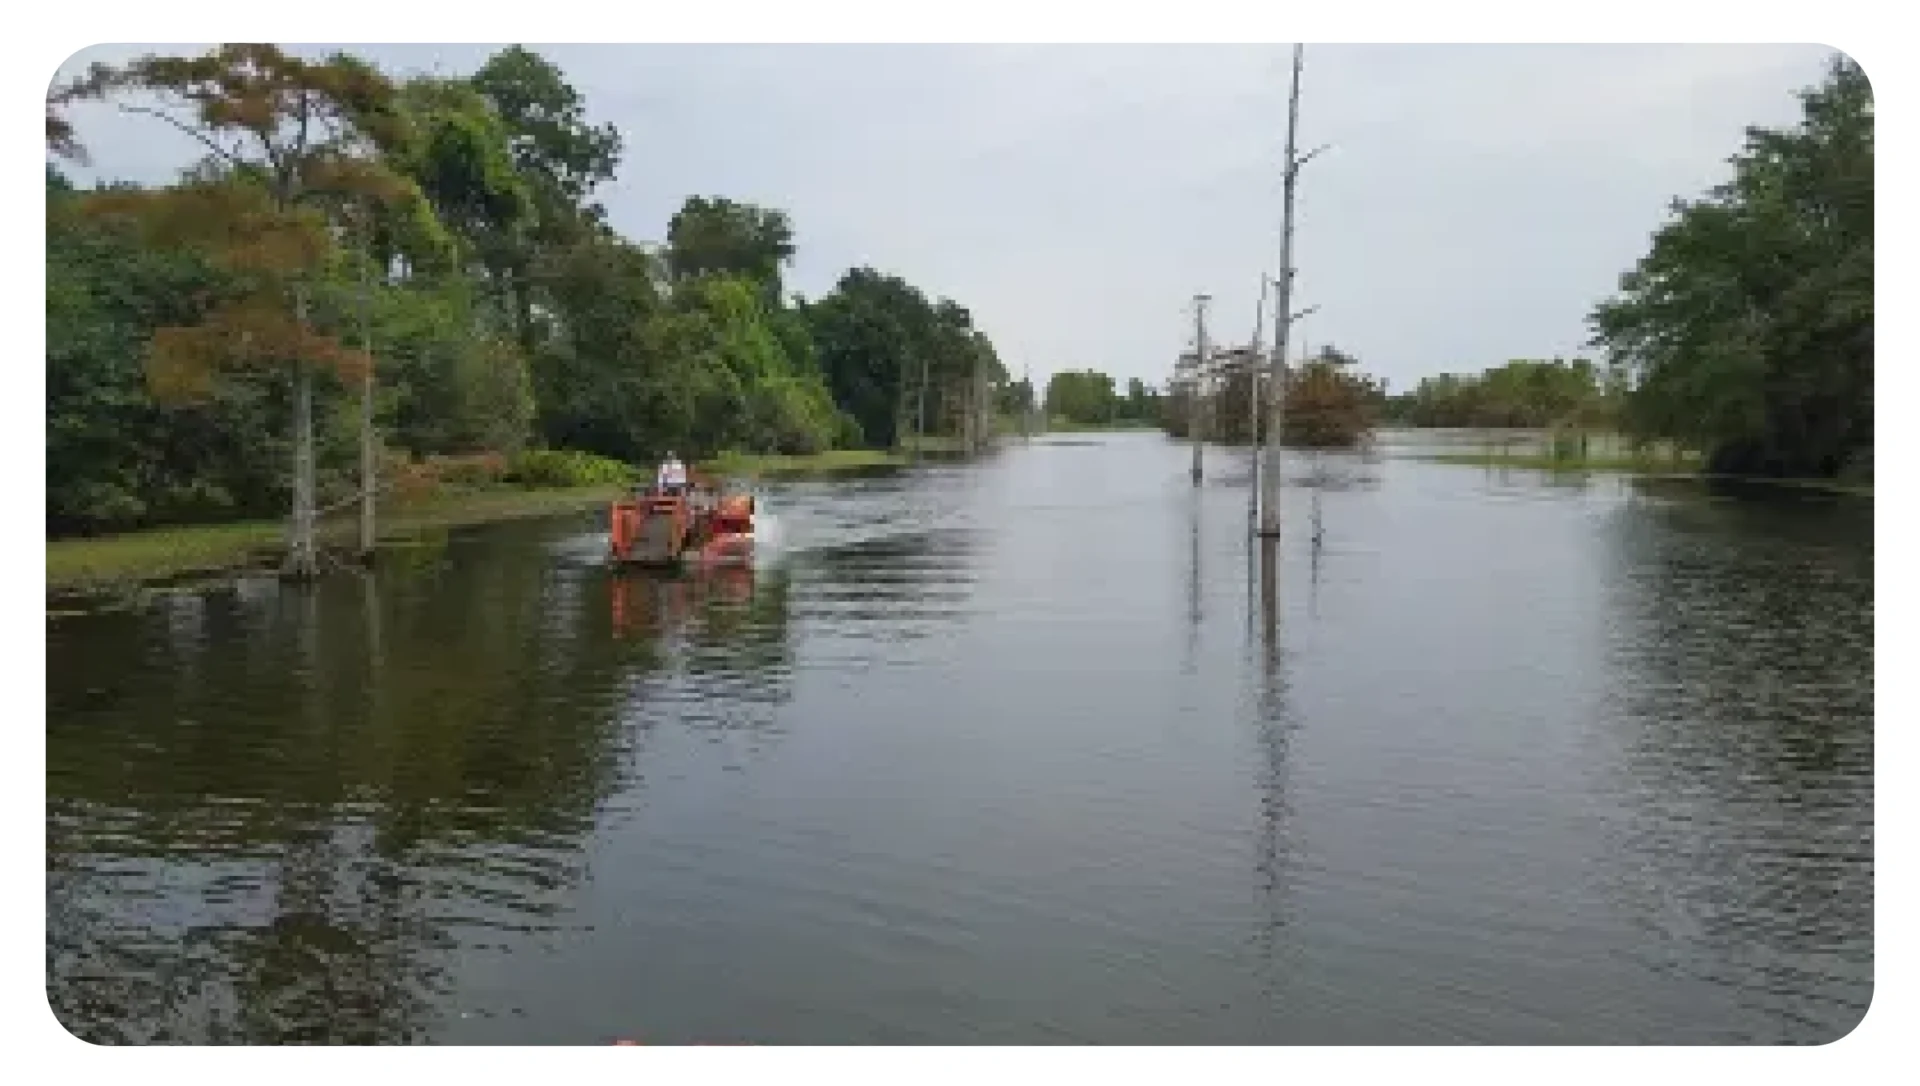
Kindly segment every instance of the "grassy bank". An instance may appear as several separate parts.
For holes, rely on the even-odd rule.
[[[1562,473],[1625,473],[1652,476],[1682,477],[1707,481],[1723,481],[1756,486],[1774,486],[1850,496],[1871,498],[1874,492],[1871,483],[1833,479],[1802,479],[1712,475],[1703,471],[1701,459],[1696,455],[1684,454],[1677,460],[1671,457],[1593,456],[1582,458],[1555,458],[1546,453],[1529,451],[1512,453],[1486,452],[1439,453],[1414,457],[1429,462],[1492,468],[1535,470]]]
[[[899,465],[907,462],[904,455],[882,450],[842,449],[807,455],[728,454],[697,464],[701,471],[722,477],[743,479],[830,474],[841,472],[869,470]]]
[[[958,436],[928,435],[920,438],[906,437],[898,450],[841,449],[806,455],[787,455],[728,453],[699,463],[697,467],[707,474],[739,479],[805,476],[867,471],[900,466],[910,463],[916,456],[947,457],[965,455],[965,441]]]
[[[1555,457],[1545,452],[1530,450],[1512,452],[1480,451],[1426,454],[1416,458],[1431,462],[1484,467],[1497,467],[1570,472],[1617,472],[1659,474],[1697,474],[1700,464],[1698,457],[1684,456],[1677,459],[1665,456],[1643,457],[1599,455],[1583,457]]]
[[[1044,431],[1052,433],[1109,432],[1152,430],[1160,428],[1157,423],[1143,420],[1124,420],[1102,423],[1088,423],[1071,420],[1064,417],[1056,416],[1046,421]]]
[[[277,520],[151,529],[96,538],[48,540],[46,563],[49,592],[104,590],[125,585],[244,568],[270,561],[285,541],[285,523]],[[380,510],[380,537],[383,542],[410,537],[425,531],[573,511],[598,506],[620,492],[619,486],[599,486],[547,489],[494,489],[436,495],[403,503],[383,503]],[[323,545],[342,547],[357,543],[358,523],[351,509],[321,522],[319,535]]]

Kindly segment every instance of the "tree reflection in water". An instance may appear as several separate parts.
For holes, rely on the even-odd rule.
[[[393,561],[368,578],[334,578],[307,592],[260,581],[131,612],[82,616],[48,625],[48,995],[57,1016],[77,1036],[100,1043],[407,1043],[433,1039],[448,1013],[449,969],[459,953],[566,928],[569,893],[585,877],[582,846],[615,796],[640,785],[636,764],[651,730],[669,724],[761,734],[789,679],[784,577],[741,570],[710,579],[648,582],[612,577],[603,569],[541,561],[534,530],[505,530]],[[720,686],[741,711],[702,717],[647,704],[653,696],[684,706]]]
[[[1872,568],[1870,506],[1857,519],[1837,510],[1812,511],[1777,501],[1702,501],[1692,494],[1678,502],[1637,507],[1607,523],[1613,582],[1624,620],[1612,633],[1613,696],[1603,734],[1611,752],[1609,834],[1614,848],[1600,887],[1661,951],[1650,966],[1671,976],[1708,980],[1767,1026],[1762,1035],[1725,1038],[1740,1043],[1822,1042],[1835,1039],[1862,1016],[1872,992],[1873,870]]]
[[[1255,540],[1258,633],[1248,641],[1248,655],[1254,677],[1251,719],[1261,758],[1257,768],[1260,811],[1256,863],[1264,914],[1255,934],[1262,986],[1270,1000],[1278,997],[1288,963],[1282,961],[1281,936],[1291,921],[1288,894],[1297,849],[1292,830],[1293,811],[1289,783],[1290,746],[1295,724],[1289,711],[1281,621],[1280,540]]]

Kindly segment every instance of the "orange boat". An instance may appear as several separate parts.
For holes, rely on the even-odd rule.
[[[614,502],[610,512],[611,559],[617,564],[662,567],[688,563],[705,565],[738,563],[751,560],[754,540],[754,498],[746,494],[720,494],[711,486],[698,484],[679,493],[666,493],[655,488],[635,497]]]

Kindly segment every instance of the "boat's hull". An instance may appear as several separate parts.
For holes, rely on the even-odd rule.
[[[752,561],[754,541],[750,533],[724,533],[716,535],[697,548],[690,548],[683,553],[683,561],[703,565],[739,564]]]
[[[695,510],[683,495],[649,495],[640,499],[615,502],[610,512],[610,560],[616,565],[649,568],[670,568],[692,564],[700,566],[740,564],[752,560],[752,498],[728,497],[711,507]]]
[[[704,546],[688,548],[674,555],[628,555],[610,554],[610,562],[624,568],[649,569],[667,569],[751,564],[753,557],[753,546],[751,536],[740,539],[717,538]]]

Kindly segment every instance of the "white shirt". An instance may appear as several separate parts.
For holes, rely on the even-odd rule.
[[[658,478],[659,485],[663,488],[674,486],[685,486],[687,480],[685,466],[676,459],[668,461],[661,466]]]

